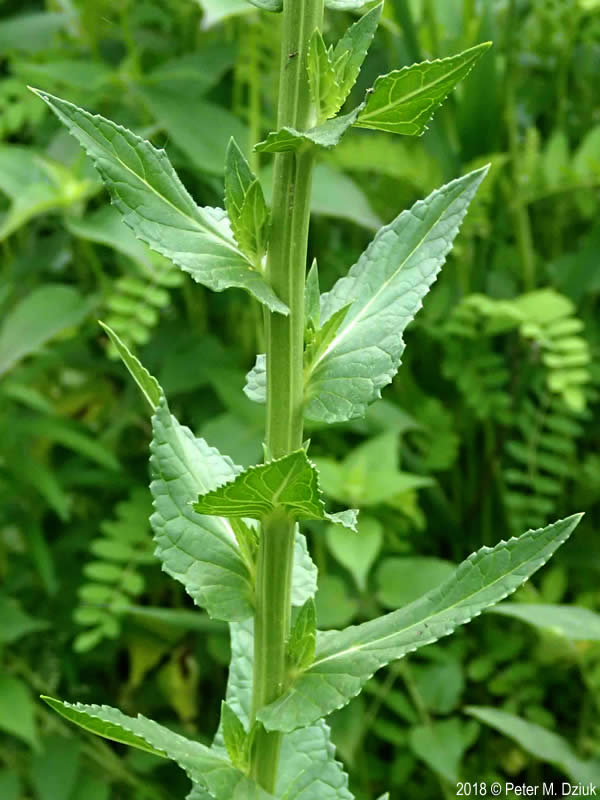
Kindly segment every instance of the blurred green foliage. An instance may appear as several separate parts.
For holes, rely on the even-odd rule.
[[[361,132],[320,162],[314,184],[312,246],[330,257],[319,266],[325,289],[356,260],[375,228],[438,184],[487,161],[493,168],[469,215],[448,266],[410,331],[406,362],[392,385],[364,420],[309,433],[331,504],[349,503],[363,509],[357,540],[318,522],[307,525],[321,580],[317,603],[320,627],[339,627],[405,603],[445,577],[452,564],[482,545],[580,509],[588,511],[578,533],[545,571],[516,595],[520,613],[492,616],[374,676],[365,693],[333,719],[334,738],[360,799],[391,787],[392,797],[452,797],[456,780],[583,780],[600,774],[600,638],[595,613],[600,612],[600,481],[599,370],[600,4],[594,0],[386,0],[384,19],[361,80],[423,58],[445,56],[491,38],[495,45],[418,142]],[[158,376],[180,418],[243,466],[260,458],[264,412],[239,391],[258,351],[256,308],[242,292],[210,295],[149,250],[118,220],[89,161],[26,87],[34,84],[119,121],[164,147],[201,204],[221,204],[223,152],[232,133],[247,152],[274,123],[279,20],[239,0],[46,0],[3,0],[0,23],[0,792],[2,800],[157,800],[186,796],[186,778],[151,755],[122,750],[72,730],[35,699],[41,693],[140,711],[208,742],[217,725],[229,648],[224,627],[192,609],[179,586],[166,580],[153,559],[148,525],[147,460],[148,421],[96,318],[107,320]],[[329,13],[326,33],[341,34],[349,15]],[[253,164],[269,179],[270,159],[252,154]]]

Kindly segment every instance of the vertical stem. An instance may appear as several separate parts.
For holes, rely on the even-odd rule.
[[[266,318],[267,360],[267,448],[270,457],[277,458],[301,447],[303,436],[304,287],[305,283],[312,175],[314,157],[311,150],[306,149],[293,153],[282,153],[275,156],[271,235],[266,272],[267,279],[276,293],[288,305],[289,316],[267,313]],[[291,588],[295,530],[295,521],[277,513],[263,523],[257,564],[253,688],[253,719],[261,707],[275,700],[283,691],[286,679],[286,645],[289,634],[291,614]],[[278,114],[278,126],[290,126],[301,130],[311,127],[316,121],[307,80],[307,54],[310,38],[315,29],[322,29],[324,0],[284,0]],[[263,788],[272,793],[275,788],[281,741],[281,733],[266,731],[259,725],[254,742],[250,773]]]
[[[508,146],[512,170],[512,183],[507,198],[512,212],[515,235],[523,273],[523,283],[526,291],[534,290],[536,282],[536,268],[531,221],[528,208],[522,197],[521,176],[521,157],[516,109],[516,97],[515,84],[518,26],[517,21],[516,0],[510,0],[507,19],[507,29],[508,33],[506,59],[505,96],[505,118],[507,130]]]

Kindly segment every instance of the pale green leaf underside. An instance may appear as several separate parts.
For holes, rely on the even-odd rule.
[[[555,733],[539,725],[525,720],[506,711],[482,706],[468,706],[463,709],[477,719],[516,741],[524,750],[539,759],[554,765],[566,773],[574,782],[600,784],[600,761],[586,761],[577,755],[567,740]]]
[[[247,517],[255,519],[263,519],[279,507],[297,519],[329,520],[356,530],[356,511],[348,511],[332,514],[327,514],[322,500],[317,471],[308,458],[305,451],[301,449],[288,455],[259,466],[251,467],[238,475],[230,482],[200,496],[193,509],[201,514],[226,515],[232,517]]]
[[[365,682],[381,667],[447,635],[511,593],[547,561],[555,551],[569,536],[582,516],[576,515],[538,530],[531,531],[491,548],[485,547],[472,555],[441,585],[404,608],[363,624],[340,631],[323,632],[318,635],[315,662],[307,671],[300,675],[277,701],[259,711],[258,716],[268,730],[290,731],[305,726],[343,706],[360,691]]]
[[[571,640],[592,641],[600,641],[600,614],[586,608],[566,605],[545,604],[503,603],[489,611],[497,614],[514,618],[539,628]]]
[[[372,0],[325,0],[325,6],[333,10],[348,11],[355,11],[361,9]]]
[[[290,127],[284,127],[268,134],[265,140],[255,145],[255,151],[271,153],[296,151],[304,146],[313,145],[325,148],[331,148],[337,145],[346,132],[356,121],[361,110],[365,106],[363,104],[347,114],[327,120],[319,125],[306,131],[299,131]]]
[[[478,45],[455,56],[430,62],[415,64],[379,77],[375,83],[366,105],[355,124],[359,127],[381,130],[404,135],[418,135],[422,133],[437,108],[457,84],[466,77],[478,59],[490,46],[489,42]]]
[[[198,207],[179,179],[163,150],[159,150],[130,131],[98,115],[92,115],[68,102],[36,90],[38,94],[49,106],[91,157],[110,193],[113,202],[137,237],[188,273],[197,281],[218,292],[231,287],[244,288],[272,310],[286,314],[289,310],[276,296],[261,274],[257,272],[236,245],[226,213],[221,209]]]
[[[118,710],[107,706],[73,704],[49,698],[43,698],[51,707],[66,719],[95,734],[175,761],[187,774],[190,779],[207,790],[210,795],[218,800],[228,800],[235,796],[256,800],[267,800],[270,796],[254,784],[242,773],[233,767],[230,762],[216,752],[199,743],[185,738],[151,720],[139,715],[135,718],[126,716]]]
[[[257,403],[262,404],[266,403],[267,380],[266,363],[266,354],[258,354],[256,360],[255,364],[246,376],[246,383],[244,387],[244,392],[249,399]]]
[[[184,585],[189,595],[213,617],[229,621],[245,619],[253,614],[251,602],[253,589],[248,569],[240,553],[235,535],[228,521],[220,517],[200,515],[194,511],[191,504],[199,494],[212,491],[224,482],[234,479],[238,470],[230,459],[222,455],[203,440],[196,437],[173,417],[163,399],[158,406],[152,420],[153,434],[151,463],[153,480],[151,486],[155,511],[151,519],[157,545],[156,554],[160,559],[166,572]]]
[[[486,168],[470,173],[446,185],[398,216],[394,221],[380,230],[373,241],[347,275],[339,280],[331,291],[321,296],[321,325],[347,304],[352,304],[329,347],[313,362],[307,386],[305,416],[310,420],[334,423],[364,415],[369,404],[379,397],[384,386],[390,383],[400,364],[404,348],[403,332],[422,306],[422,301],[439,273],[470,203],[486,173]],[[262,376],[258,370],[251,377],[253,388],[251,398],[258,397]]]

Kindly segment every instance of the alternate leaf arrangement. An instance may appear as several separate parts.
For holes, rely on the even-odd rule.
[[[417,64],[379,77],[360,105],[340,116],[379,23],[382,3],[369,11],[329,48],[322,37],[324,0],[251,0],[266,11],[283,12],[278,125],[255,150],[275,154],[272,211],[268,210],[260,183],[233,139],[226,155],[225,210],[198,207],[177,176],[166,155],[125,128],[36,90],[90,155],[125,222],[143,242],[214,291],[242,287],[264,306],[266,351],[247,378],[246,394],[266,406],[265,463],[243,470],[203,439],[198,439],[171,414],[164,391],[113,330],[103,326],[152,410],[152,524],[158,557],[167,571],[210,616],[230,624],[232,657],[220,728],[210,749],[140,716],[133,718],[106,706],[73,704],[45,698],[60,714],[91,732],[175,761],[194,783],[187,800],[246,798],[345,800],[352,798],[342,766],[336,760],[325,716],[351,701],[377,669],[446,635],[509,595],[550,558],[580,521],[577,515],[474,553],[445,582],[408,606],[342,631],[317,632],[314,601],[318,577],[298,521],[327,520],[356,535],[356,510],[328,514],[303,434],[304,419],[331,424],[362,416],[397,372],[404,349],[403,334],[439,272],[486,170],[479,169],[447,184],[382,228],[355,265],[327,292],[320,294],[317,264],[306,274],[312,169],[318,149],[335,146],[351,126],[418,136],[453,87],[464,78],[489,45],[481,44],[451,58]],[[332,9],[358,9],[362,0],[328,0]]]

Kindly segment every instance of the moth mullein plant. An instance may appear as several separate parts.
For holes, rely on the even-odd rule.
[[[439,272],[487,168],[478,169],[448,183],[383,227],[346,276],[321,295],[316,262],[306,276],[312,170],[320,149],[333,147],[355,127],[415,136],[422,133],[435,110],[490,46],[485,42],[450,58],[416,64],[379,77],[358,106],[347,110],[346,103],[379,22],[383,4],[370,8],[335,44],[325,44],[322,33],[324,8],[360,10],[359,0],[253,0],[263,10],[283,13],[277,128],[254,148],[274,155],[272,207],[269,212],[260,183],[234,140],[226,153],[224,209],[198,207],[179,179],[165,153],[117,124],[35,89],[88,152],[126,223],[141,240],[210,289],[243,288],[264,306],[266,353],[259,355],[244,389],[251,399],[266,404],[265,463],[244,470],[176,420],[160,385],[110,328],[104,328],[143,394],[152,414],[151,470],[156,554],[167,571],[211,617],[230,623],[232,659],[220,727],[210,748],[140,716],[133,718],[109,707],[44,699],[63,716],[94,733],[177,762],[193,783],[188,800],[268,799],[352,800],[347,777],[330,740],[326,716],[350,702],[378,669],[450,633],[514,591],[568,538],[580,519],[574,516],[474,553],[441,585],[403,608],[341,631],[317,632],[314,600],[318,575],[300,528],[303,520],[327,520],[347,529],[347,537],[356,536],[356,510],[328,513],[304,436],[304,422],[340,423],[362,416],[398,371],[404,348],[403,334]]]

